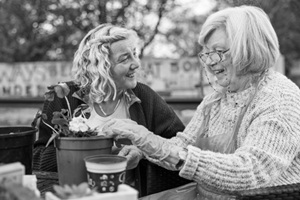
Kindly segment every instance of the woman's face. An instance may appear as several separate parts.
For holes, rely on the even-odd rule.
[[[212,55],[210,52],[219,52],[219,57],[216,55],[219,59],[220,57],[222,61],[216,62],[213,61],[210,56],[207,58],[205,63],[208,67],[209,72],[213,74],[216,78],[219,85],[227,88],[227,90],[234,92],[238,91],[240,87],[242,82],[243,82],[241,78],[236,75],[236,71],[233,66],[232,64],[232,60],[230,56],[229,41],[228,43],[227,35],[224,28],[218,28],[210,35],[206,42],[203,52],[206,53],[210,53],[206,55]],[[227,52],[223,53],[221,53],[225,51]]]
[[[111,70],[112,76],[114,80],[118,91],[122,90],[131,89],[135,88],[137,83],[137,73],[136,75],[137,70],[140,66],[140,59],[139,59],[137,51],[139,46],[138,45],[138,38],[132,35],[127,39],[119,41],[112,43],[110,48],[111,52],[111,60],[112,65]]]

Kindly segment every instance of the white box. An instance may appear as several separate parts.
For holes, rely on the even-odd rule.
[[[97,193],[91,196],[84,197],[73,199],[71,200],[137,200],[138,198],[138,191],[125,184],[121,184],[118,188],[118,191],[113,193]],[[54,194],[50,192],[46,192],[45,196],[45,200],[62,200]]]
[[[25,173],[25,167],[19,162],[15,162],[13,163],[12,163],[0,165],[0,184],[4,184],[3,185],[12,183],[17,184],[23,184],[23,177]]]
[[[37,180],[36,175],[24,175],[23,178],[23,186],[28,188],[35,192],[36,196],[39,197],[40,197],[40,192],[37,187]]]

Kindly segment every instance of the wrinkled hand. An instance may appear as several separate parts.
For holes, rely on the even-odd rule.
[[[107,136],[112,136],[117,140],[120,138],[126,138],[130,139],[132,143],[148,155],[149,156],[161,160],[167,157],[170,153],[169,146],[165,139],[159,136],[155,135],[144,127],[129,119],[112,119],[104,125],[103,130]]]
[[[136,167],[141,159],[143,158],[143,154],[142,151],[135,146],[133,145],[125,145],[121,150],[118,155],[123,156],[125,156],[127,159],[127,170],[130,169],[132,169]]]

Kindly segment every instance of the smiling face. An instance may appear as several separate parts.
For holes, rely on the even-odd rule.
[[[112,77],[114,80],[118,91],[135,88],[137,83],[137,70],[140,66],[140,60],[137,52],[139,47],[138,43],[138,39],[135,35],[131,35],[128,39],[122,40],[112,43],[110,48],[111,54],[111,65],[112,63],[111,71]]]
[[[209,52],[218,51],[220,52],[225,51],[229,49],[225,54],[220,56],[223,57],[222,61],[217,63],[212,61],[209,57],[205,63],[208,67],[209,72],[213,74],[216,78],[217,82],[220,86],[225,87],[232,92],[236,92],[243,88],[245,80],[245,77],[237,76],[236,71],[232,64],[232,60],[230,54],[229,44],[225,30],[223,27],[221,27],[217,29],[208,36],[207,40],[206,40],[203,52]]]

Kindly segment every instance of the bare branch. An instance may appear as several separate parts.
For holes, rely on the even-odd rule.
[[[115,24],[120,16],[121,16],[123,17],[125,13],[125,10],[130,6],[133,1],[134,0],[128,0],[126,3],[122,4],[122,8],[119,9],[117,13],[112,20],[112,24]],[[123,0],[122,2],[124,2]]]
[[[107,17],[108,15],[107,14],[106,5],[108,1],[109,0],[100,0],[98,4],[98,10],[100,11],[100,15],[99,13],[98,19],[100,24],[105,23],[107,23],[108,19],[107,21]]]
[[[161,20],[163,16],[165,10],[166,4],[168,0],[162,0],[158,11],[158,20],[156,24],[155,28],[147,41],[145,41],[144,45],[141,50],[141,54],[139,55],[143,56],[143,52],[146,47],[152,42],[155,37],[155,36],[158,32],[158,28],[161,22]]]

